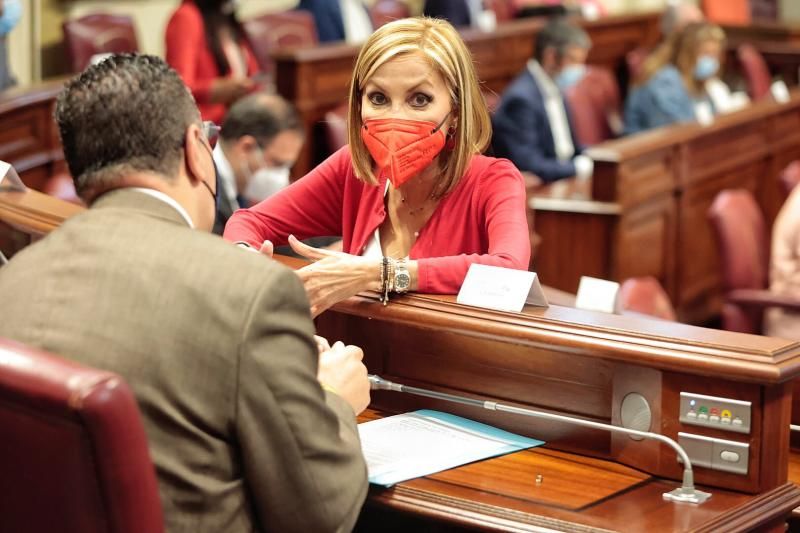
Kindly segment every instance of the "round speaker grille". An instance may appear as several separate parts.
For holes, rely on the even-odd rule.
[[[652,415],[650,407],[645,397],[638,393],[629,393],[624,398],[621,405],[621,411],[620,415],[622,426],[626,428],[645,432],[649,431],[652,420]],[[633,440],[642,440],[642,437],[630,436]]]

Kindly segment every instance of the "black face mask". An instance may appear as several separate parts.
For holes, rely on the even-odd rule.
[[[214,169],[215,175],[215,188],[216,192],[212,191],[206,180],[201,179],[201,182],[206,188],[211,195],[214,201],[215,207],[215,212],[218,213],[220,205],[219,206],[220,199],[219,194],[221,183],[219,172],[213,157],[213,152],[211,152],[206,144],[202,143],[206,148],[209,151]]]

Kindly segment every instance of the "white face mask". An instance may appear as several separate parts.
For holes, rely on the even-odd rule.
[[[274,194],[289,184],[290,171],[289,167],[264,167],[253,173],[250,178],[244,193],[245,198],[252,202],[259,202]]]

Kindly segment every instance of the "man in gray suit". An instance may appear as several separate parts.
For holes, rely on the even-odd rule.
[[[158,477],[167,528],[169,532],[330,531],[351,529],[367,492],[366,470],[354,418],[369,403],[369,387],[359,348],[340,345],[318,354],[304,288],[294,273],[262,255],[241,249],[207,233],[214,223],[216,186],[209,126],[201,123],[197,107],[176,72],[155,56],[121,55],[105,60],[69,82],[58,99],[56,113],[66,158],[78,192],[91,207],[42,240],[19,253],[0,272],[0,334],[86,364],[120,373],[133,388],[143,416]]]

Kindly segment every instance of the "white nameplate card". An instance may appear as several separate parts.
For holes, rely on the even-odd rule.
[[[23,192],[27,189],[16,172],[12,165],[4,161],[0,160],[0,190],[6,190]]]
[[[587,310],[599,311],[611,313],[615,313],[617,297],[620,287],[619,283],[591,277],[583,276],[580,281],[575,304],[576,308]]]
[[[789,90],[786,84],[783,80],[778,80],[773,82],[770,88],[772,95],[776,102],[782,103],[786,103],[791,99]]]
[[[462,304],[509,312],[520,312],[526,304],[535,306],[548,307],[548,303],[542,290],[537,274],[532,272],[505,268],[473,263],[470,267],[457,297],[457,302]]]
[[[703,101],[695,104],[695,116],[700,125],[704,126],[708,126],[714,123],[714,116],[712,108],[710,103]]]

